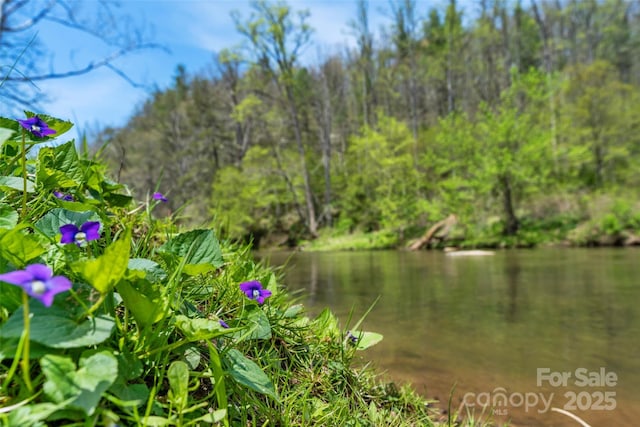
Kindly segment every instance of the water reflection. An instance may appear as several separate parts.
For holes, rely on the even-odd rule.
[[[304,290],[303,300],[312,316],[328,306],[345,322],[352,310],[356,321],[380,295],[380,300],[364,322],[364,329],[383,333],[384,341],[364,354],[398,381],[410,381],[427,396],[446,398],[455,383],[458,403],[466,391],[479,393],[501,387],[511,391],[555,393],[555,405],[561,408],[567,403],[563,393],[570,390],[536,386],[536,370],[545,366],[555,371],[572,372],[581,367],[593,370],[603,367],[618,374],[619,381],[614,390],[618,404],[615,411],[575,411],[594,425],[635,425],[640,416],[640,363],[638,359],[640,323],[638,251],[564,249],[498,252],[495,256],[478,258],[447,257],[437,252],[403,252],[269,253],[271,265],[281,265],[291,256],[285,281],[290,290]],[[507,415],[527,425],[576,425],[558,415],[525,413],[512,410]],[[576,391],[594,392],[584,388]]]

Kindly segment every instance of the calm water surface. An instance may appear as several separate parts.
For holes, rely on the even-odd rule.
[[[489,257],[450,257],[435,251],[409,252],[393,251],[317,253],[270,252],[258,255],[273,265],[286,265],[285,285],[292,291],[301,291],[300,296],[310,315],[318,314],[324,307],[330,307],[344,323],[352,309],[356,319],[366,311],[376,298],[380,299],[364,322],[362,329],[382,333],[385,340],[362,355],[387,374],[387,378],[398,383],[410,382],[425,396],[446,402],[453,388],[453,409],[465,404],[475,405],[475,414],[481,413],[481,403],[498,397],[495,420],[511,420],[513,425],[574,427],[579,424],[547,408],[554,407],[570,410],[593,426],[640,426],[640,254],[640,250],[630,249],[548,249],[517,251],[500,251]],[[537,373],[546,367],[552,379],[564,372],[570,375],[565,381],[553,384]],[[505,405],[498,399],[502,396],[508,399]]]

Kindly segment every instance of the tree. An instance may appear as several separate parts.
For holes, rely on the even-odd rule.
[[[573,67],[570,71],[570,78],[564,92],[566,103],[562,111],[566,131],[565,138],[567,145],[566,150],[572,164],[572,168],[582,183],[591,188],[604,188],[613,184],[620,184],[627,181],[626,175],[633,168],[632,156],[638,153],[640,141],[637,130],[640,125],[640,120],[637,115],[637,109],[640,101],[638,88],[619,81],[614,67],[605,61],[597,61],[590,65]]]
[[[373,35],[369,27],[369,12],[367,0],[358,0],[357,7],[356,19],[349,24],[356,39],[357,49],[350,61],[356,66],[352,68],[351,83],[353,87],[352,92],[355,96],[361,110],[362,118],[362,125],[371,125],[375,117],[375,109],[377,105],[377,99],[374,90],[375,83],[377,79],[374,61],[374,44]]]
[[[129,18],[117,13],[117,5],[107,1],[91,2],[90,9],[84,7],[83,2],[71,0],[53,0],[46,2],[35,0],[2,0],[0,6],[0,96],[3,100],[3,109],[34,106],[46,98],[37,88],[37,83],[41,81],[71,77],[89,73],[100,68],[109,69],[135,86],[140,86],[116,65],[116,60],[122,57],[141,50],[161,48],[160,46],[147,40],[146,36],[137,30]],[[110,52],[102,57],[96,57],[83,66],[63,70],[49,69],[46,50],[35,32],[40,24],[46,21],[77,31],[79,37],[87,37],[101,41],[109,48]]]
[[[368,231],[380,229],[391,229],[401,234],[416,217],[417,200],[415,193],[418,177],[413,164],[413,139],[411,133],[405,124],[393,118],[379,114],[376,127],[364,126],[360,135],[352,137],[347,155],[347,163],[344,196],[342,201],[343,213],[353,221],[353,225]]]
[[[316,236],[318,227],[313,198],[309,169],[307,162],[298,102],[296,98],[296,64],[302,49],[306,47],[312,31],[306,22],[308,12],[298,12],[298,22],[294,22],[290,8],[284,3],[270,4],[264,1],[252,2],[254,13],[246,23],[242,23],[239,14],[235,13],[234,18],[238,31],[245,36],[249,44],[250,58],[270,76],[278,90],[281,98],[287,109],[288,114],[293,127],[294,135],[303,176],[306,208],[306,225],[309,232],[312,236]]]
[[[542,120],[545,114],[544,103],[547,88],[544,77],[536,70],[519,76],[514,68],[512,72],[512,85],[502,93],[500,105],[493,109],[484,103],[481,109],[482,114],[477,125],[477,133],[481,144],[482,162],[477,177],[501,199],[505,235],[515,235],[519,228],[519,220],[516,214],[516,204],[525,194],[543,189],[549,176],[551,168],[551,148],[548,143],[548,135]]]

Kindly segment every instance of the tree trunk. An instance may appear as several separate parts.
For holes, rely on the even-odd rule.
[[[307,228],[312,237],[317,237],[317,223],[315,209],[313,203],[313,196],[310,181],[309,171],[307,166],[305,149],[303,144],[297,108],[292,90],[288,85],[285,89],[290,111],[291,118],[294,125],[294,132],[301,166],[303,175],[307,218]]]
[[[515,211],[513,205],[513,200],[510,180],[507,173],[499,178],[502,189],[503,202],[503,206],[505,217],[505,223],[504,234],[508,236],[516,235],[519,227],[519,222],[515,214]]]

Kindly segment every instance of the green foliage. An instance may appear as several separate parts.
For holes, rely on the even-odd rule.
[[[372,372],[352,367],[356,352],[378,343],[383,336],[371,332],[357,331],[358,345],[353,345],[328,311],[315,320],[307,317],[302,306],[291,304],[276,275],[268,267],[255,263],[248,249],[219,241],[211,229],[180,230],[170,219],[163,222],[152,215],[157,203],[140,203],[117,197],[123,188],[105,178],[102,165],[81,155],[67,157],[72,141],[28,160],[28,165],[35,173],[34,192],[24,192],[24,185],[6,188],[0,195],[0,273],[4,274],[36,264],[50,266],[55,278],[27,277],[17,286],[8,275],[0,285],[0,424],[25,426],[90,424],[95,425],[245,425],[249,424],[304,425],[310,422],[344,424],[356,418],[360,424],[373,425],[393,412],[395,419],[390,425],[433,425],[423,400],[412,391],[404,391],[401,403],[376,390]],[[70,223],[78,227],[94,219],[101,223],[99,238],[82,244],[61,244],[60,228]],[[237,285],[248,280],[259,280],[273,293],[262,305],[248,298]],[[50,306],[44,306],[38,290],[61,276],[73,283],[71,289],[58,292]],[[64,185],[74,201],[52,195]],[[3,166],[22,154],[1,152]],[[24,181],[25,177],[17,167],[9,176]]]
[[[376,128],[364,127],[361,135],[352,138],[349,150],[346,154],[346,187],[344,191],[345,196],[341,202],[343,213],[369,232],[382,228],[400,230],[417,215],[415,202],[418,191],[418,177],[414,167],[412,154],[413,142],[410,132],[405,125],[394,119],[380,114]],[[375,200],[375,204],[370,204],[370,200]]]

